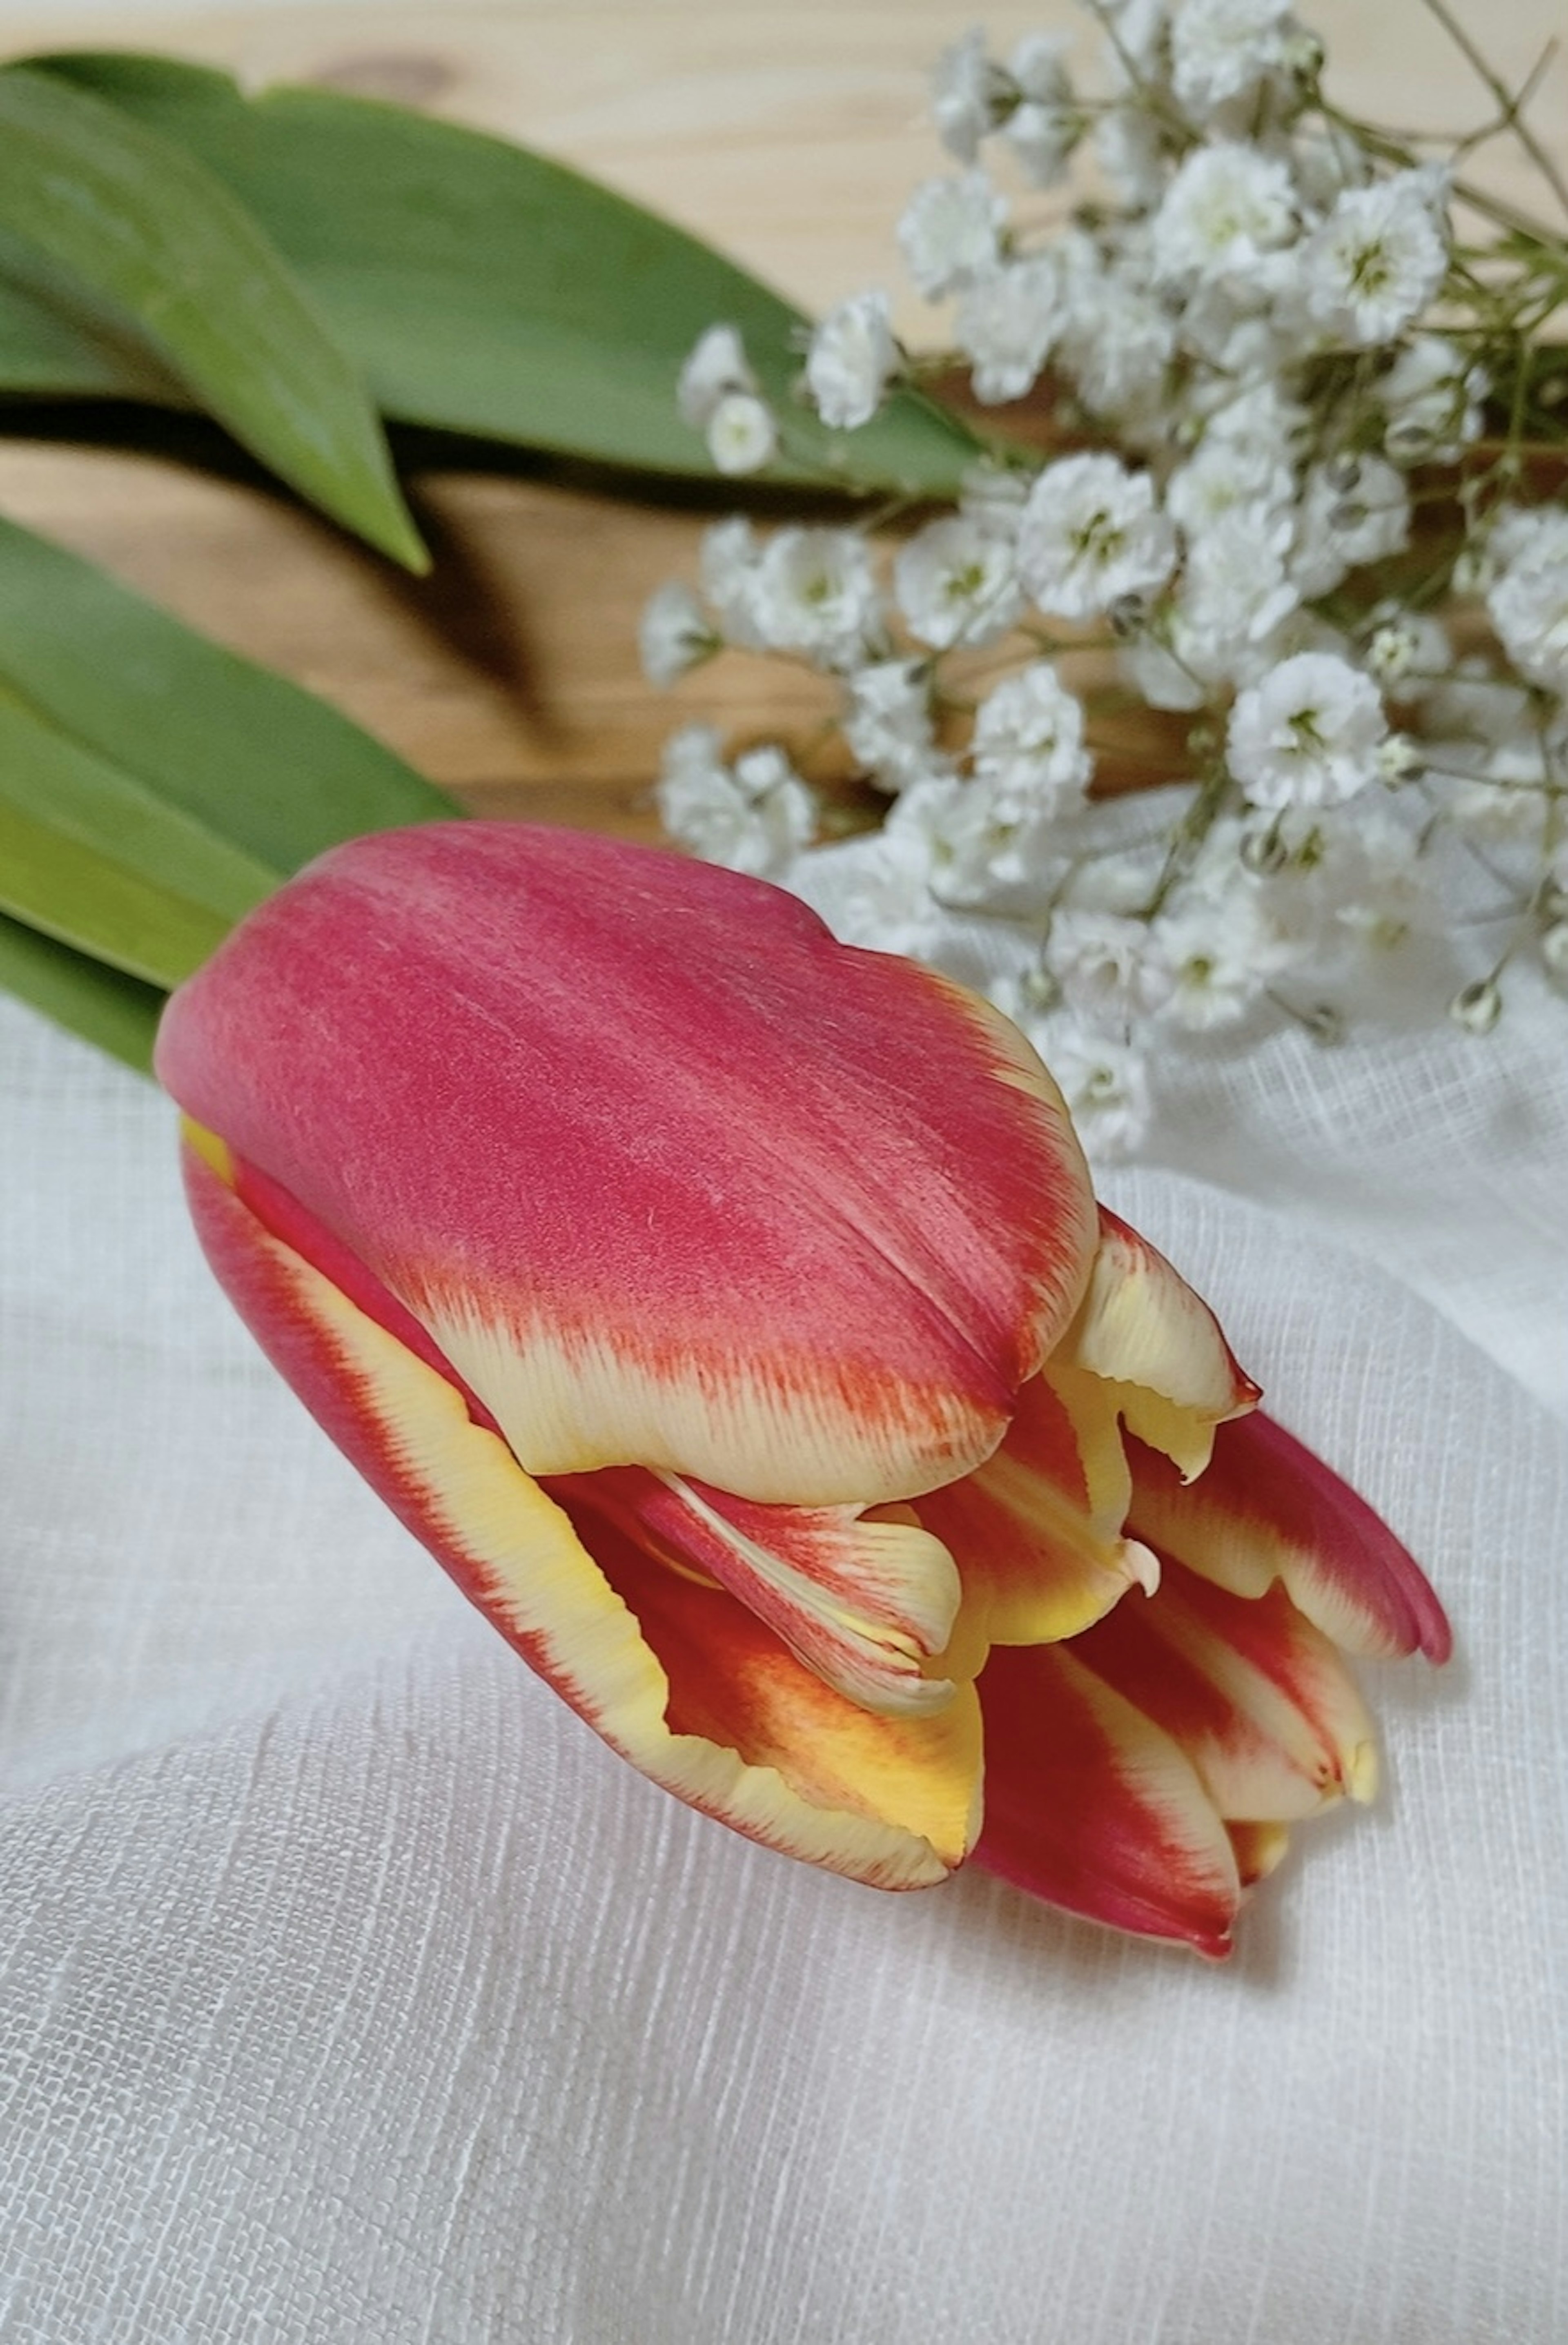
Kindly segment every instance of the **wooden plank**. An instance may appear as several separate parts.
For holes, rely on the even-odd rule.
[[[210,633],[321,691],[471,803],[652,836],[648,790],[662,738],[683,716],[708,717],[738,740],[805,726],[831,701],[831,688],[775,664],[728,657],[665,696],[647,686],[635,656],[636,614],[662,577],[692,571],[707,511],[611,501],[539,480],[428,473],[414,487],[441,555],[433,580],[410,584],[260,485],[206,477],[168,462],[12,440],[0,444],[0,509],[89,554]],[[905,191],[942,165],[923,113],[923,76],[936,50],[969,20],[946,0],[506,0],[504,6],[0,7],[0,50],[112,44],[157,47],[237,68],[249,83],[303,79],[417,104],[542,146],[717,240],[810,309],[866,282],[899,282],[891,229]],[[1416,0],[1325,0],[1306,11],[1327,36],[1346,102],[1420,126],[1473,123],[1487,109],[1463,63]],[[1483,28],[1488,56],[1517,80],[1561,20],[1561,0],[1496,0]],[[1010,1],[985,13],[1001,43],[1046,21],[1082,30],[1066,0],[1023,7]],[[1560,59],[1540,92],[1536,117],[1549,129],[1563,118],[1568,74]],[[1503,146],[1487,151],[1494,184],[1533,198],[1521,157]],[[930,326],[917,303],[903,312],[912,332]]]

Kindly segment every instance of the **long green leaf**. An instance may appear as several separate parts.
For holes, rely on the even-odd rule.
[[[140,1072],[150,1072],[154,1037],[165,997],[161,990],[0,914],[0,987]]]
[[[272,892],[286,875],[236,848],[119,765],[82,746],[0,686],[0,803],[115,862],[119,868],[231,923]]]
[[[203,960],[238,918],[325,847],[364,831],[453,816],[460,810],[443,794],[329,706],[276,675],[216,646],[65,550],[0,521],[0,983],[134,1065],[146,1065],[160,993]]]
[[[0,911],[156,986],[172,987],[199,966],[228,933],[231,920],[145,878],[15,804],[0,799]]]
[[[411,568],[428,562],[397,488],[380,426],[360,375],[267,232],[189,147],[57,74],[14,67],[0,71],[0,230],[38,256],[45,292],[59,276],[65,307],[87,301],[121,315],[180,383],[248,448],[323,509]]]
[[[368,831],[455,816],[461,809],[411,766],[323,702],[281,677],[209,642],[74,554],[10,523],[0,521],[0,684],[62,735],[143,786],[171,812],[188,817],[224,848],[280,878],[340,840]]]
[[[289,260],[359,363],[383,411],[396,419],[671,474],[711,475],[702,441],[675,412],[678,367],[705,326],[724,320],[739,329],[765,388],[789,419],[792,455],[779,477],[920,493],[952,493],[977,446],[961,423],[916,394],[901,395],[864,431],[830,436],[794,395],[804,322],[790,306],[696,239],[568,169],[504,142],[392,107],[321,91],[279,88],[248,99],[221,74],[146,56],[73,54],[36,61],[50,75],[113,106],[163,138],[178,141],[238,198]]]

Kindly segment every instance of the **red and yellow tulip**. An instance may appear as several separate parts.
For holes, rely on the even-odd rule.
[[[367,837],[333,851],[254,912],[169,1004],[158,1067],[185,1112],[186,1178],[201,1243],[241,1316],[324,1427],[512,1644],[617,1751],[685,1801],[772,1847],[884,1888],[934,1883],[971,1856],[1044,1899],[1127,1929],[1223,1952],[1243,1886],[1273,1865],[1291,1822],[1373,1783],[1372,1729],[1339,1651],[1446,1653],[1442,1609],[1393,1534],[1323,1466],[1266,1418],[1208,1309],[1154,1248],[1097,1205],[1059,1093],[1020,1035],[979,999],[919,966],[838,945],[804,905],[757,880],[595,837],[477,822]]]

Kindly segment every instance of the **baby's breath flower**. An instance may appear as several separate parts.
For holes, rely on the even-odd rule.
[[[1410,325],[1435,294],[1447,264],[1447,239],[1442,219],[1444,189],[1441,176],[1424,168],[1400,171],[1385,179],[1341,194],[1326,221],[1308,240],[1301,253],[1302,286],[1308,315],[1322,330],[1358,348],[1390,343]]]
[[[1332,807],[1355,796],[1375,777],[1376,755],[1388,729],[1380,698],[1370,679],[1333,655],[1305,653],[1286,660],[1238,695],[1228,723],[1227,751],[1229,765],[1253,804],[1268,808]]]
[[[684,363],[677,381],[677,401],[681,418],[695,430],[706,431],[721,400],[729,392],[756,392],[758,386],[737,329],[726,324],[716,324],[703,333]]]
[[[1019,572],[1025,587],[1044,612],[1069,620],[1097,615],[1124,594],[1154,592],[1165,583],[1176,563],[1176,537],[1171,523],[1157,505],[1150,474],[1127,471],[1115,457],[1096,453],[1063,458],[1043,471],[1027,502],[1019,533]]]
[[[1065,1000],[1082,1014],[1102,1020],[1123,1020],[1161,1008],[1169,997],[1174,980],[1158,935],[1149,921],[1093,908],[1071,906],[1055,914],[1044,954],[1044,963],[1060,984]]]
[[[931,78],[932,114],[942,142],[957,159],[968,165],[975,161],[982,140],[994,129],[1005,111],[1009,96],[1008,77],[988,53],[984,30],[974,26],[941,54]]]
[[[1042,188],[1055,185],[1064,175],[1071,154],[1084,127],[1084,117],[1077,108],[1064,58],[1067,43],[1059,36],[1041,33],[1026,36],[1013,51],[1008,79],[1011,103],[1003,127],[1005,138],[1031,183]]]
[[[669,834],[706,859],[757,877],[778,878],[815,832],[815,807],[811,794],[781,749],[770,744],[747,752],[730,768],[720,756],[718,734],[709,726],[696,724],[680,728],[667,743],[655,799]]]
[[[1419,695],[1440,678],[1451,664],[1451,646],[1440,620],[1428,614],[1402,611],[1395,606],[1382,616],[1367,644],[1364,655],[1366,668],[1384,691],[1397,700]]]
[[[1035,957],[993,991],[1054,1064],[1091,1151],[1135,1148],[1152,1112],[1145,1049],[1179,1054],[1185,1037],[1292,1016],[1316,1032],[1341,1031],[1350,1004],[1388,996],[1377,960],[1410,934],[1454,929],[1442,891],[1473,865],[1521,908],[1510,947],[1568,986],[1568,509],[1522,502],[1525,446],[1559,431],[1562,401],[1532,347],[1567,239],[1510,240],[1467,215],[1465,252],[1451,255],[1447,169],[1406,164],[1400,137],[1349,121],[1322,98],[1323,45],[1282,0],[1090,0],[1108,36],[1109,98],[1077,98],[1057,35],[1033,36],[999,61],[974,30],[946,50],[932,81],[932,112],[956,169],[917,188],[898,230],[916,285],[952,309],[947,329],[983,403],[1022,400],[1047,376],[1055,421],[1074,452],[1040,461],[1009,439],[901,544],[842,529],[722,524],[703,539],[699,591],[663,589],[642,618],[644,665],[667,683],[724,645],[799,658],[839,680],[839,736],[859,774],[888,794],[881,829],[836,848],[835,923],[857,942],[932,958],[973,982],[1014,948]],[[672,743],[658,796],[676,835],[721,861],[788,876],[812,826],[811,793],[778,747],[726,760],[711,730],[689,727]],[[1082,700],[1064,686],[1024,608],[1111,637],[1124,692],[1171,713],[1169,788],[1097,807],[1084,718],[1105,686],[1092,671]],[[881,292],[840,301],[810,338],[803,389],[830,431],[859,430],[905,364]],[[730,471],[768,463],[779,431],[733,326],[706,334],[681,370],[679,411]],[[1013,216],[982,158],[1044,187],[1056,182],[1092,122],[1103,180],[1059,225],[1038,205]],[[1476,978],[1450,1006],[1461,1024],[1488,1031],[1502,1008],[1496,978]],[[960,693],[976,695],[968,746],[942,746],[938,714]],[[1490,649],[1456,660],[1450,636],[1472,625],[1472,599],[1494,631]],[[1490,371],[1512,411],[1460,472],[1482,428]],[[1418,533],[1411,510],[1437,493],[1450,511]]]
[[[899,606],[911,631],[918,640],[937,649],[987,643],[1004,634],[1015,624],[1023,607],[1012,547],[1007,541],[960,514],[930,523],[901,548],[894,563],[895,588]]]
[[[923,663],[911,659],[891,659],[855,669],[845,679],[847,699],[842,728],[850,752],[885,789],[900,790],[939,768],[932,722],[930,674]]]
[[[1560,693],[1568,693],[1568,510],[1557,507],[1512,513],[1493,535],[1492,551],[1503,565],[1486,593],[1487,609],[1499,637],[1522,674],[1532,682]]]
[[[743,649],[763,649],[765,640],[757,624],[754,607],[755,584],[761,553],[752,524],[738,515],[710,527],[704,534],[699,553],[699,580],[702,594],[726,642]]]
[[[767,648],[801,653],[829,669],[844,669],[859,663],[881,633],[881,599],[871,555],[862,537],[849,530],[793,527],[779,531],[766,547],[752,576],[748,604],[761,642]]]
[[[667,687],[721,647],[721,639],[708,622],[695,595],[681,581],[662,583],[645,605],[639,626],[639,651],[645,675],[657,686]]]
[[[845,299],[828,313],[812,335],[806,367],[807,388],[823,422],[832,429],[854,430],[868,421],[879,407],[885,389],[900,366],[901,355],[891,328],[888,298],[884,292],[871,289]]]
[[[1176,321],[1163,302],[1131,269],[1115,267],[1089,238],[1075,230],[1063,239],[1058,252],[1064,311],[1059,350],[1062,364],[1085,406],[1095,413],[1125,424],[1145,411],[1156,411],[1178,342]]]
[[[1410,524],[1410,494],[1402,473],[1379,457],[1369,456],[1313,466],[1308,473],[1302,492],[1290,573],[1303,598],[1312,599],[1331,592],[1352,569],[1387,557],[1407,544]]]
[[[1047,1019],[1020,1020],[1049,1067],[1066,1101],[1077,1133],[1089,1157],[1101,1162],[1115,1162],[1134,1154],[1146,1138],[1152,1120],[1153,1105],[1145,1055],[1135,1046],[1101,1032],[1072,1017],[1059,1014]]]
[[[1156,924],[1156,947],[1170,975],[1170,989],[1159,1010],[1165,1022],[1193,1033],[1217,1030],[1240,1023],[1259,1002],[1271,981],[1298,957],[1298,950],[1281,937],[1252,888],[1233,886],[1218,896],[1190,895],[1182,907]]]
[[[1289,170],[1284,161],[1241,142],[1226,142],[1195,149],[1176,170],[1153,224],[1153,256],[1156,275],[1161,282],[1178,287],[1242,276],[1256,270],[1260,256],[1288,243],[1295,229],[1295,198]]]
[[[934,298],[962,288],[995,263],[999,251],[999,232],[1006,216],[1006,204],[983,171],[972,169],[959,177],[929,180],[917,189],[898,224],[898,241],[911,277],[921,291]]]
[[[1093,760],[1085,746],[1083,705],[1063,686],[1051,663],[1036,660],[994,686],[979,710],[971,748],[976,777],[997,789],[1031,794],[1047,814],[1055,814],[1082,795],[1093,775]]]
[[[765,401],[750,391],[734,391],[726,392],[716,403],[707,425],[708,452],[717,471],[728,476],[738,477],[761,471],[777,452],[778,436],[776,420]]]
[[[1064,322],[1059,270],[1052,256],[1046,254],[990,269],[976,277],[960,299],[954,322],[956,345],[972,362],[974,395],[986,404],[1023,398],[1034,384]]]
[[[1259,83],[1287,65],[1288,41],[1297,29],[1284,0],[1179,0],[1171,14],[1172,83],[1177,101],[1197,119],[1206,120],[1226,103],[1257,88]]]

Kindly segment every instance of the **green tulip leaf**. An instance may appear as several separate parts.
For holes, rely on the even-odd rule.
[[[61,74],[13,66],[0,72],[0,228],[22,296],[59,299],[55,343],[82,336],[101,360],[117,340],[128,353],[144,345],[143,378],[160,370],[301,493],[384,552],[414,570],[429,563],[398,489],[379,421],[359,372],[270,236],[191,147]],[[8,324],[14,336],[18,314],[14,298]]]
[[[674,399],[678,369],[704,328],[721,320],[738,329],[763,389],[787,421],[788,452],[772,479],[922,495],[952,495],[978,446],[962,422],[917,393],[901,392],[863,430],[830,434],[796,394],[806,322],[789,304],[694,238],[565,168],[508,143],[390,106],[319,90],[279,88],[246,98],[228,77],[207,69],[129,55],[69,54],[34,62],[37,70],[112,107],[223,181],[288,261],[360,368],[384,412],[397,420],[667,474],[714,477],[701,435],[680,421]],[[79,377],[97,355],[85,346],[76,361]]]
[[[295,869],[337,841],[375,829],[457,816],[456,805],[389,751],[311,694],[207,641],[70,553],[0,521],[0,983],[134,1064],[144,1064],[158,995],[204,960],[235,921]]]
[[[179,816],[208,835],[229,878],[242,892],[249,871],[277,881],[331,845],[365,831],[457,816],[462,809],[407,764],[321,700],[275,674],[210,642],[78,557],[15,524],[0,520],[0,685],[50,728],[160,803],[168,822]],[[55,785],[23,769],[11,789],[25,788],[36,810]],[[213,877],[198,890],[215,909],[241,909]],[[178,867],[194,886],[194,867]]]
[[[0,913],[0,987],[138,1071],[150,1073],[155,1034],[165,997],[164,991]]]
[[[194,970],[214,950],[233,922],[139,874],[8,798],[0,798],[0,911],[158,987],[170,988]]]

